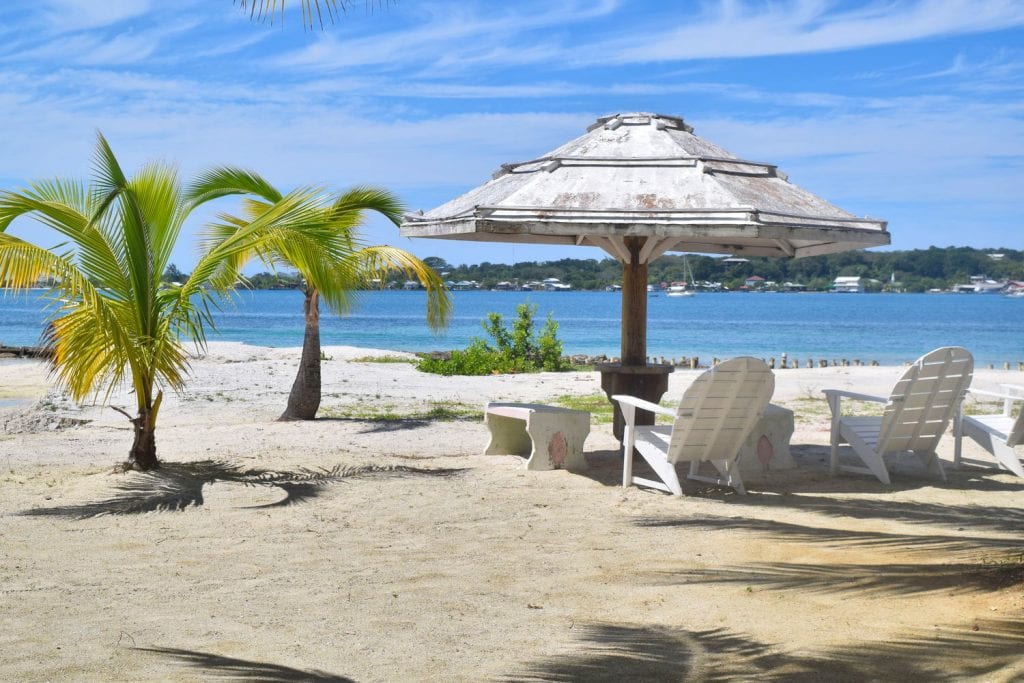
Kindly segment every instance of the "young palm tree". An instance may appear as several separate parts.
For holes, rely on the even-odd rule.
[[[281,420],[313,420],[321,402],[321,353],[319,323],[319,302],[322,298],[331,311],[341,315],[350,310],[354,291],[368,288],[381,281],[389,271],[400,270],[420,281],[427,290],[427,322],[434,329],[444,326],[452,309],[449,295],[436,271],[408,252],[391,246],[362,246],[357,232],[369,210],[379,213],[398,226],[402,209],[398,200],[386,190],[358,187],[337,195],[328,194],[317,188],[297,190],[285,196],[260,177],[245,171],[228,167],[211,170],[192,186],[189,196],[199,202],[230,194],[246,194],[242,217],[221,214],[221,222],[207,227],[206,242],[216,245],[257,222],[273,225],[288,220],[317,239],[283,239],[255,244],[250,252],[239,255],[240,260],[256,257],[272,268],[283,266],[295,268],[305,278],[304,303],[305,331],[300,365]],[[282,211],[284,205],[304,210],[297,215]]]
[[[182,287],[161,288],[160,280],[186,218],[204,199],[186,197],[174,168],[164,164],[149,164],[131,178],[125,176],[105,138],[98,134],[92,184],[61,179],[39,182],[20,192],[0,191],[0,283],[15,290],[25,289],[44,279],[50,282],[51,316],[43,341],[52,350],[51,371],[58,384],[80,402],[105,390],[104,401],[122,383],[130,384],[136,400],[135,418],[119,408],[133,423],[134,438],[127,465],[143,471],[158,467],[155,430],[164,388],[181,390],[190,367],[182,338],[205,344],[205,327],[211,323],[210,308],[218,294],[234,286],[245,255],[285,242],[293,243],[297,260],[312,258],[322,233],[302,230],[307,209],[286,197],[260,217],[216,242],[208,242],[190,278]],[[57,232],[67,241],[50,251],[6,232],[14,218],[29,215]]]

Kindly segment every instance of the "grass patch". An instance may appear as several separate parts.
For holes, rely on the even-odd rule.
[[[589,412],[592,424],[611,424],[613,420],[613,407],[611,402],[604,393],[597,393],[586,395],[565,395],[554,398],[552,404],[561,407]],[[656,424],[671,424],[674,419],[666,416],[658,415],[656,419]],[[674,401],[660,403],[664,407],[674,409],[678,403]]]
[[[963,415],[989,415],[1002,414],[1003,406],[1003,401],[983,400],[973,400],[963,403]],[[1011,416],[1016,417],[1024,407],[1024,402],[1016,401],[1012,404],[1011,411]]]
[[[359,420],[379,422],[400,421],[483,421],[483,411],[475,407],[452,401],[427,402],[427,409],[404,412],[400,412],[394,404],[378,403],[369,406],[365,405],[339,406],[323,408],[319,411],[319,415],[326,418]]]
[[[365,356],[352,359],[350,362],[359,363],[399,363],[414,364],[419,361],[415,358],[387,355],[383,356]]]
[[[816,422],[820,418],[830,418],[830,412],[827,401],[823,398],[800,397],[790,401],[789,407],[793,410],[795,420],[804,423]]]
[[[552,401],[554,405],[570,409],[590,412],[592,424],[611,424],[613,419],[613,411],[611,403],[603,393],[584,395],[565,395],[557,397]]]

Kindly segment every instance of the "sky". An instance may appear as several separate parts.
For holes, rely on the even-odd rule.
[[[256,23],[230,0],[4,0],[0,5],[0,188],[16,191],[35,179],[89,176],[96,131],[104,133],[127,171],[153,159],[174,162],[185,180],[210,167],[227,164],[255,169],[283,190],[309,185],[338,189],[373,183],[398,193],[410,211],[432,208],[486,181],[501,164],[532,159],[581,134],[599,115],[640,110],[682,116],[703,137],[741,157],[779,165],[792,182],[853,213],[888,220],[894,249],[958,246],[1024,249],[1024,8],[1022,0],[715,0],[516,0],[396,0],[380,3],[352,0],[346,14],[324,29],[303,30],[298,0],[290,0],[283,21]],[[381,219],[370,219],[363,233],[366,242],[395,244],[421,257],[439,256],[453,264],[604,257],[598,249],[405,239]],[[171,259],[185,271],[195,262],[195,238],[213,207],[189,223]],[[10,230],[48,246],[54,237],[20,220]]]

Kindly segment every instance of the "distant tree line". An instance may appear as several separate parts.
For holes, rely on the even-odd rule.
[[[690,255],[686,257],[695,281],[718,282],[730,289],[739,289],[747,278],[756,275],[779,285],[788,282],[802,284],[809,290],[826,290],[837,276],[860,276],[868,280],[868,290],[892,288],[910,292],[922,292],[933,288],[946,289],[955,284],[968,282],[971,276],[983,275],[995,280],[1024,280],[1024,251],[1012,249],[979,249],[968,247],[932,247],[921,250],[885,251],[854,251],[797,259],[752,258],[747,261],[727,261],[721,257]],[[472,265],[453,265],[439,257],[428,257],[423,261],[449,281],[475,281],[487,290],[502,282],[529,282],[555,277],[579,290],[598,290],[621,282],[621,265],[612,259],[563,259],[554,261],[505,264],[484,262]],[[679,255],[666,255],[650,263],[648,280],[653,284],[686,280],[683,257]],[[261,273],[248,278],[248,286],[259,289],[299,288],[302,279],[292,273]],[[393,274],[387,283],[398,287],[403,281],[401,274]],[[168,282],[188,277],[174,269],[177,278],[165,278]]]
[[[804,284],[809,290],[826,290],[837,276],[857,276],[878,281],[877,289],[888,286],[894,275],[898,289],[917,293],[933,288],[944,289],[958,283],[966,283],[973,275],[983,275],[996,280],[1024,280],[1024,251],[1011,249],[978,249],[967,247],[931,247],[923,250],[886,251],[854,251],[797,259],[752,258],[744,262],[727,261],[721,257],[689,255],[686,259],[696,281],[719,282],[731,289],[739,288],[747,278],[756,275],[780,285],[786,282]],[[452,281],[475,280],[484,288],[491,288],[499,282],[517,280],[521,283],[555,277],[577,289],[602,289],[613,284],[621,284],[621,265],[611,259],[567,259],[545,262],[527,262],[510,265],[487,263],[454,266],[437,257],[428,257],[423,261]],[[683,255],[664,255],[649,265],[649,283],[686,281]],[[991,254],[1003,254],[997,261]]]

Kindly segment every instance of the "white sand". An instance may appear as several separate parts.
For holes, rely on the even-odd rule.
[[[688,481],[683,499],[619,485],[620,467],[609,425],[595,426],[586,444],[589,472],[526,472],[518,456],[481,456],[487,429],[477,420],[448,422],[323,419],[310,423],[279,423],[299,351],[217,343],[197,362],[186,395],[166,398],[157,433],[163,476],[110,473],[126,456],[132,432],[124,417],[107,408],[76,409],[59,403],[47,417],[19,422],[37,431],[0,435],[0,680],[206,680],[224,675],[273,680],[601,680],[705,680],[713,676],[859,680],[867,678],[1019,680],[1024,674],[1024,592],[1020,579],[995,562],[1024,547],[1024,481],[981,465],[949,472],[949,484],[934,481],[913,461],[898,463],[891,488],[867,477],[827,475],[828,418],[821,387],[887,394],[899,367],[778,370],[775,401],[798,413],[793,452],[800,467],[748,480],[750,496]],[[371,411],[413,414],[445,401],[479,407],[488,400],[535,401],[601,392],[596,372],[449,379],[422,374],[406,363],[351,363],[374,352],[346,347],[325,348],[323,414]],[[47,377],[39,364],[0,362],[0,398],[45,394]],[[1024,384],[1022,373],[978,370],[974,386],[993,389],[1002,380]],[[162,500],[192,503],[184,510],[124,513]],[[677,398],[697,372],[672,374],[668,397]],[[334,472],[327,482],[299,480],[320,467]],[[953,438],[947,435],[939,452],[949,464]],[[132,397],[118,394],[111,402],[130,409]],[[982,459],[983,451],[969,443],[966,454]],[[18,409],[0,410],[1,425]]]

